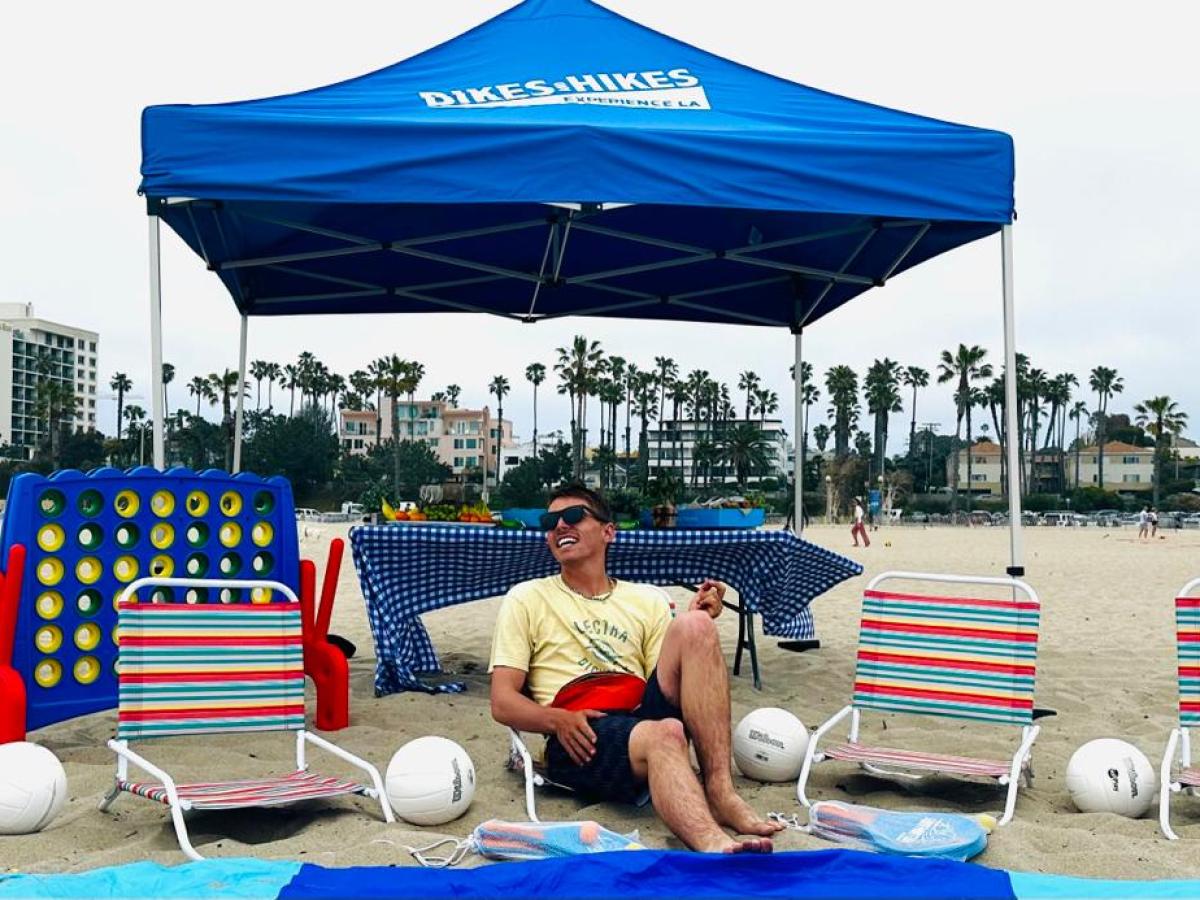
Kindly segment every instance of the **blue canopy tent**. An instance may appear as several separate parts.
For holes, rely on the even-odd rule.
[[[154,106],[142,113],[142,186],[150,218],[153,376],[162,376],[158,222],[163,219],[221,278],[242,315],[240,363],[244,378],[248,316],[450,311],[488,313],[531,323],[567,315],[677,320],[789,327],[799,368],[803,327],[906,269],[968,242],[1001,232],[1006,368],[1015,372],[1012,307],[1013,146],[1004,133],[948,123],[843,98],[753,70],[660,34],[586,0],[529,0],[442,45],[366,76],[292,95],[227,104]],[[1019,491],[1010,491],[1013,568],[1021,566]],[[162,391],[153,395],[155,464],[164,465]],[[1015,383],[1008,379],[1007,432],[1016,434]],[[1008,442],[1009,472],[1016,472],[1016,442]],[[240,444],[242,406],[238,400],[235,447]],[[797,472],[796,503],[803,497],[802,472]]]

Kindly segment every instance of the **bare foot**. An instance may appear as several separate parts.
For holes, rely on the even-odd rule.
[[[784,829],[783,823],[766,820],[761,817],[737,794],[732,792],[727,795],[717,798],[709,798],[709,806],[717,822],[740,834],[768,837]]]
[[[773,853],[773,845],[771,839],[760,837],[746,839],[732,838],[720,832],[719,836],[714,835],[711,840],[698,842],[693,849],[700,852],[729,854],[746,853]]]

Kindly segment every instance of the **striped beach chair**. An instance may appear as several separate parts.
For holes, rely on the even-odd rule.
[[[373,765],[306,730],[301,606],[292,590],[282,583],[262,581],[145,578],[129,584],[118,606],[119,662],[118,736],[107,744],[117,755],[115,783],[100,807],[105,811],[123,791],[168,806],[182,851],[194,861],[202,858],[190,841],[183,813],[193,810],[216,810],[271,806],[303,800],[359,794],[379,802],[386,822],[394,821],[379,772]],[[129,742],[162,737],[269,731],[295,731],[296,770],[280,776],[221,782],[177,783],[167,772],[131,749]],[[131,602],[128,598],[140,589],[162,585],[225,588],[270,587],[291,601],[262,604],[155,604]],[[307,745],[318,747],[368,773],[371,785],[309,773],[305,758]],[[129,778],[130,763],[156,780],[138,781]]]
[[[1200,768],[1192,768],[1189,729],[1200,726],[1200,596],[1188,596],[1200,586],[1200,578],[1195,578],[1184,585],[1175,601],[1176,633],[1178,665],[1177,672],[1179,692],[1179,727],[1172,730],[1160,767],[1160,794],[1159,813],[1161,829],[1168,839],[1175,840],[1179,837],[1170,825],[1170,795],[1185,791],[1193,796],[1200,785]]]
[[[873,774],[914,779],[930,773],[991,779],[1008,788],[1001,826],[1012,818],[1020,779],[1032,783],[1031,750],[1040,728],[1032,722],[1040,604],[1031,586],[1013,579],[888,571],[872,580],[864,594],[853,701],[821,726],[810,740],[797,785],[797,798],[806,807],[810,805],[805,789],[814,764],[828,760],[852,761]],[[1011,759],[990,760],[865,745],[858,740],[861,710],[945,717],[1021,727],[1021,739]],[[896,580],[1000,587],[1012,595],[1003,599],[983,599],[881,591],[883,583]],[[820,747],[825,734],[849,716],[849,737],[845,743]]]

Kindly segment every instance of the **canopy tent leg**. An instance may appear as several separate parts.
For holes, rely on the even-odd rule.
[[[160,470],[165,469],[165,446],[164,433],[165,415],[164,404],[162,328],[161,311],[161,279],[159,217],[151,213],[148,217],[150,297],[151,364],[151,407],[153,426],[153,466]]]
[[[802,334],[802,327],[795,327],[794,332],[794,412],[795,418],[794,433],[794,462],[793,460],[795,493],[794,500],[794,532],[800,538],[803,533],[803,459],[802,446],[804,437],[803,433]]]
[[[246,380],[248,316],[242,313],[240,325],[239,362],[236,403],[234,423],[234,439],[232,472],[237,475],[241,470],[241,464],[244,400],[245,393],[244,386]]]
[[[1017,376],[1013,290],[1013,250],[1011,225],[1007,224],[1001,227],[1005,374],[1005,420],[1010,536],[1010,565],[1006,572],[1013,578],[1024,577],[1023,558],[1020,479],[1018,443],[1017,390]]]

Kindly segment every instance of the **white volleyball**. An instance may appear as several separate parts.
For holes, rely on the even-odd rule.
[[[1148,811],[1158,791],[1156,773],[1149,760],[1138,748],[1123,740],[1104,738],[1090,741],[1078,748],[1069,760],[1066,771],[1066,784],[1074,805],[1082,812],[1108,812],[1136,819]]]
[[[467,752],[457,743],[439,736],[425,736],[409,742],[396,751],[387,768],[385,780],[387,796],[394,812],[408,822],[419,825],[437,825],[447,823],[461,816],[471,804],[475,790],[475,769]]]
[[[27,834],[39,831],[48,825],[62,809],[67,799],[67,782],[65,770],[56,756],[49,750],[36,744],[25,742],[0,743],[0,834]]]
[[[792,713],[780,708],[767,707],[753,710],[739,722],[733,733],[733,756],[739,770],[749,778],[765,782],[781,782],[794,780],[799,776],[809,741],[809,734],[802,722]]]

